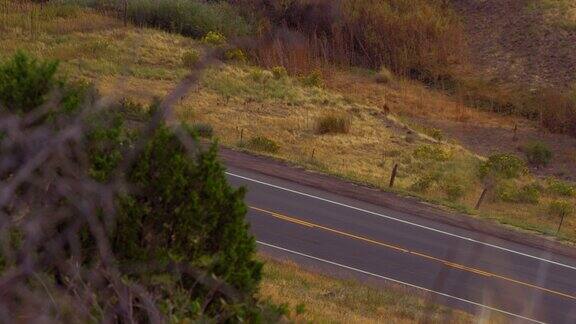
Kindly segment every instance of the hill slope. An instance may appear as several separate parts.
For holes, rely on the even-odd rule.
[[[569,14],[576,4],[572,4],[568,1],[530,0],[453,0],[455,7],[463,15],[469,40],[472,62],[497,80],[505,82],[512,82],[540,86],[570,86],[576,81],[576,21]]]

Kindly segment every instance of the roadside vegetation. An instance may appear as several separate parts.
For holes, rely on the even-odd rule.
[[[398,76],[385,83],[370,81],[374,75],[363,72],[341,72],[325,68],[290,77],[286,68],[277,65],[267,70],[233,58],[207,72],[192,95],[179,103],[176,109],[178,118],[192,123],[205,136],[217,136],[222,144],[276,157],[308,167],[387,190],[392,168],[398,163],[398,173],[393,190],[516,227],[552,236],[556,235],[560,220],[547,206],[553,201],[560,200],[568,204],[576,202],[571,190],[566,188],[560,198],[550,186],[573,188],[572,184],[556,179],[538,179],[531,174],[531,169],[545,166],[553,157],[544,143],[532,143],[516,154],[480,157],[445,139],[440,130],[414,125],[404,119],[412,114],[431,114],[458,120],[494,118],[463,105],[455,99]],[[42,9],[29,5],[4,16],[1,57],[7,58],[21,48],[35,55],[62,60],[61,73],[78,80],[92,82],[103,95],[118,99],[127,98],[145,105],[163,95],[183,77],[208,46],[203,37],[197,40],[156,30],[123,26],[121,22],[89,9],[72,9],[68,6],[50,5]],[[365,93],[348,93],[333,85],[334,80],[355,80],[359,78],[374,84],[364,90],[375,91],[406,105],[405,111],[390,112],[387,104],[357,98]],[[569,212],[558,235],[562,240],[576,241],[576,218]],[[36,29],[25,25],[11,24],[32,10],[37,16]],[[484,188],[489,191],[478,212],[473,210]],[[493,159],[510,165],[491,165]],[[487,168],[496,168],[494,173],[484,174]],[[66,30],[58,30],[59,26],[66,26]]]
[[[42,5],[19,1],[3,1],[0,16],[0,73],[10,69],[14,55],[59,61],[56,77],[86,90],[93,84],[97,98],[107,98],[129,123],[141,123],[147,112],[196,66],[208,50],[221,49],[220,63],[206,70],[190,95],[176,103],[173,123],[187,122],[186,131],[205,139],[216,139],[225,146],[288,161],[312,169],[404,195],[416,196],[426,201],[520,229],[576,243],[576,185],[556,177],[534,176],[557,158],[546,142],[527,142],[516,153],[494,152],[481,156],[455,142],[439,128],[422,125],[416,117],[441,119],[453,122],[479,121],[497,124],[518,122],[515,116],[523,116],[552,131],[576,135],[576,96],[572,89],[527,91],[523,88],[497,86],[459,70],[466,61],[463,29],[456,14],[445,1],[369,0],[346,2],[339,8],[331,1],[291,0],[263,12],[260,0],[241,0],[237,6],[224,1],[132,0],[125,15],[117,2],[100,0],[60,0]],[[335,321],[379,321],[392,315],[401,323],[420,319],[424,310],[434,322],[444,322],[446,315],[457,322],[469,322],[469,315],[435,306],[430,310],[423,300],[394,289],[384,291],[299,270],[294,266],[267,260],[259,294],[277,304],[251,299],[252,304],[232,307],[231,315],[246,318],[287,314],[297,321],[313,321],[326,318]],[[253,260],[253,245],[242,228],[238,233],[240,252],[223,258],[241,265],[241,274],[210,256],[223,251],[204,251],[177,231],[166,235],[164,225],[175,227],[166,212],[137,202],[177,189],[167,179],[183,179],[174,170],[194,168],[180,159],[182,147],[172,145],[175,135],[161,130],[151,141],[129,180],[141,188],[152,188],[151,181],[163,184],[154,190],[125,198],[122,213],[124,222],[140,224],[151,213],[164,215],[168,223],[152,227],[160,242],[178,241],[176,245],[164,244],[159,249],[147,250],[133,238],[143,236],[144,228],[118,227],[127,232],[117,237],[131,248],[117,251],[126,262],[154,256],[189,260],[208,272],[239,284],[238,288],[251,296],[258,291],[259,263]],[[178,279],[153,275],[140,279],[157,290],[167,303],[161,309],[175,321],[198,317],[203,294],[191,296]],[[115,162],[100,156],[90,176],[104,180]],[[101,140],[130,145],[134,135],[119,132],[99,133]],[[161,179],[150,179],[145,176],[156,163],[174,165]],[[220,200],[237,225],[243,206],[229,206]],[[18,92],[5,88],[1,100],[13,102]],[[227,307],[225,300],[204,313],[208,317]],[[174,196],[186,200],[190,182],[179,183],[186,189]],[[390,176],[396,165],[398,171],[393,188],[389,188]],[[257,41],[237,44],[236,40],[248,35]],[[215,160],[214,149],[206,153],[207,163]],[[486,189],[487,195],[476,211],[479,197]],[[392,35],[385,44],[377,35]],[[228,192],[236,202],[241,193]],[[51,64],[47,64],[44,73],[51,74]],[[201,207],[183,205],[181,210]],[[302,296],[303,287],[309,290],[309,295]],[[354,302],[361,298],[369,303]]]
[[[471,315],[461,311],[448,308],[432,303],[424,293],[408,291],[405,287],[390,285],[384,289],[367,286],[352,279],[340,279],[306,270],[288,261],[276,261],[270,258],[264,257],[265,263],[260,293],[261,297],[276,303],[283,304],[290,319],[296,322],[327,323],[411,323],[423,321],[434,323],[468,323],[476,320]],[[488,323],[498,323],[503,322],[499,315],[490,314],[491,318],[482,318]]]
[[[256,258],[256,242],[249,232],[246,220],[245,190],[230,187],[218,158],[217,145],[202,148],[196,134],[187,132],[187,127],[168,125],[163,118],[171,108],[169,104],[153,104],[147,107],[129,103],[105,102],[87,86],[57,75],[58,61],[39,59],[18,51],[11,59],[0,62],[0,108],[3,122],[0,126],[2,199],[0,269],[3,299],[3,320],[85,322],[161,322],[163,318],[172,321],[222,321],[275,322],[283,315],[281,309],[255,298],[261,277],[262,264]],[[139,116],[139,123],[128,119],[126,112]]]

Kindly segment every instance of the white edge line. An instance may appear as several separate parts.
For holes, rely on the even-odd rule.
[[[418,289],[463,302],[511,316],[521,319],[536,323],[546,323],[503,310],[458,297],[419,286],[370,272],[349,266],[348,266],[331,261],[323,259],[299,252],[291,250],[271,244],[260,241],[256,241],[257,243],[265,246],[301,256],[311,259],[329,264],[364,274],[407,286]]]
[[[467,237],[455,234],[430,227],[411,222],[390,216],[367,210],[331,200],[279,186],[236,174],[227,171],[226,174],[239,178],[257,183],[278,189],[323,201],[373,215],[410,225],[461,239],[480,244],[504,251],[520,255],[541,261],[547,262],[559,266],[571,269],[576,271],[576,266],[572,266],[555,261],[535,256],[503,247],[496,245],[484,242]]]

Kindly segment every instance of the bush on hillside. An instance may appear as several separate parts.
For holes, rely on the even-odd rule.
[[[513,183],[502,183],[498,185],[496,190],[499,199],[505,202],[519,203],[538,204],[540,199],[542,188],[538,185],[534,183],[522,186],[519,190]]]
[[[322,74],[319,70],[315,70],[310,73],[304,77],[302,79],[302,84],[309,87],[322,87],[324,83],[323,79]]]
[[[351,119],[348,115],[341,113],[334,112],[330,112],[323,115],[319,117],[316,121],[315,128],[315,132],[320,135],[327,134],[345,134],[350,132],[351,126]]]
[[[197,135],[204,138],[210,138],[213,136],[214,132],[212,125],[211,125],[207,123],[197,122],[186,126],[193,135]]]
[[[421,145],[413,151],[413,156],[418,159],[422,160],[443,161],[448,161],[452,156],[451,152],[447,151],[440,146],[430,145]]]
[[[574,207],[572,203],[568,201],[560,200],[556,200],[551,202],[548,204],[547,212],[548,210],[548,215],[554,217],[563,218],[567,216],[571,216],[574,212]]]
[[[183,66],[189,69],[193,69],[196,65],[200,59],[200,53],[196,50],[190,50],[188,51],[187,51],[183,54],[182,59]]]
[[[55,88],[58,82],[55,78],[55,74],[59,63],[55,61],[39,61],[30,57],[23,52],[18,52],[12,59],[0,65],[0,105],[13,112],[26,112],[39,106],[44,103],[49,92]]]
[[[241,49],[230,49],[225,52],[225,59],[229,61],[245,62],[249,60],[245,52]]]
[[[548,185],[547,190],[550,193],[554,195],[566,197],[572,197],[576,195],[576,186],[570,184],[563,181],[551,178],[547,180]]]
[[[285,78],[288,76],[287,70],[282,66],[276,66],[271,69],[271,70],[275,79],[278,80]]]
[[[244,144],[248,148],[256,151],[274,154],[279,152],[281,146],[273,140],[268,138],[264,136],[257,136],[253,137]]]
[[[490,156],[487,161],[481,164],[480,169],[480,175],[483,177],[490,175],[507,179],[518,178],[526,172],[526,168],[525,164],[521,159],[514,155],[505,153],[501,153],[499,154],[495,154]]]
[[[417,180],[411,185],[409,189],[416,192],[423,193],[427,192],[431,188],[438,183],[441,178],[441,174],[436,172],[431,173],[425,174],[417,178]]]
[[[547,166],[551,160],[553,155],[551,150],[549,149],[547,145],[541,142],[533,142],[526,145],[523,149],[529,164],[537,168]]]
[[[225,36],[222,33],[214,31],[210,31],[203,37],[202,38],[202,42],[216,46],[225,44],[227,40]]]

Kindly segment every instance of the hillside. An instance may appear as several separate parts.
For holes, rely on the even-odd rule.
[[[489,75],[497,82],[511,82],[524,84],[530,86],[549,86],[572,87],[576,79],[576,4],[568,0],[454,0],[455,7],[462,16],[465,23],[472,63]]]
[[[179,119],[213,130],[221,144],[289,161],[302,166],[387,190],[390,174],[395,164],[399,165],[399,173],[393,190],[478,216],[555,237],[558,220],[548,209],[556,200],[574,200],[572,185],[553,179],[535,178],[532,172],[520,172],[512,178],[501,178],[479,211],[472,210],[486,184],[479,171],[487,157],[506,152],[515,160],[526,154],[518,150],[532,143],[531,139],[543,140],[536,125],[517,117],[506,117],[465,105],[458,99],[426,87],[420,83],[395,76],[387,83],[375,82],[376,74],[369,70],[358,70],[326,68],[303,75],[289,76],[283,68],[265,69],[233,57],[207,72],[197,88],[176,107]],[[17,10],[4,18],[1,57],[8,57],[21,48],[42,57],[61,59],[62,71],[72,79],[94,83],[102,94],[116,100],[124,97],[144,104],[163,95],[188,73],[183,57],[204,52],[205,42],[165,32],[131,26],[123,27],[122,23],[94,11],[55,6],[36,11],[38,19],[32,30]],[[555,134],[546,141],[555,150],[551,165],[529,169],[538,173],[570,177],[573,171],[573,139],[564,136],[561,142]],[[559,237],[572,241],[576,241],[576,220],[568,217],[565,229]],[[514,140],[513,128],[516,123],[521,134],[528,131],[530,135]],[[556,188],[568,188],[559,194]],[[509,134],[504,138],[499,138],[498,134]]]
[[[254,30],[263,31],[274,19],[256,25],[238,15],[230,3],[191,5],[189,15],[177,16],[168,4],[163,17],[143,5],[130,12],[132,20],[125,25],[114,12],[70,5],[14,6],[0,15],[0,63],[22,50],[37,58],[60,60],[60,75],[73,82],[91,84],[107,101],[129,103],[131,107],[145,107],[166,95],[195,68],[199,59],[212,51],[221,54],[201,76],[197,86],[175,104],[175,120],[186,123],[207,140],[212,138],[225,147],[282,161],[384,191],[416,198],[444,209],[524,232],[571,244],[576,243],[576,185],[576,139],[563,129],[554,134],[544,129],[541,111],[498,111],[526,98],[530,86],[571,85],[576,75],[576,39],[570,24],[555,24],[552,17],[559,17],[554,7],[532,5],[522,0],[453,1],[465,24],[473,67],[499,81],[486,85],[480,72],[471,100],[457,91],[464,84],[458,73],[460,55],[450,55],[460,45],[460,30],[451,10],[447,25],[441,25],[444,6],[435,5],[420,12],[414,2],[398,0],[399,7],[387,7],[381,14],[386,17],[403,17],[382,28],[381,32],[405,31],[395,40],[399,44],[415,30],[432,39],[413,59],[405,51],[414,50],[415,43],[399,49],[363,33],[358,15],[344,26],[333,22],[325,25],[358,32],[355,37],[377,48],[371,54],[360,46],[349,49],[345,39],[328,45],[325,35],[304,35],[280,28],[272,42],[242,47],[236,43],[235,36],[242,40]],[[302,292],[289,281],[314,288],[317,297],[328,285],[343,286],[348,284],[302,272],[297,279],[272,264],[264,275],[265,293],[277,303],[290,302],[292,307],[299,307],[294,301]],[[386,310],[398,313],[399,322],[414,320],[422,310],[422,300],[412,299],[396,308],[392,302]],[[518,84],[524,90],[515,98],[499,97],[499,85]],[[336,320],[349,319],[339,312],[338,300],[319,301],[317,308],[326,305]],[[382,310],[356,305],[368,319],[378,320]],[[326,314],[316,310],[304,320],[320,318]],[[391,173],[397,167],[398,172],[393,188],[389,186]],[[475,208],[484,189],[489,193],[479,208]],[[426,51],[432,48],[437,56],[430,64]],[[423,27],[418,23],[424,13],[429,21]],[[322,13],[330,19],[338,16],[331,11]],[[537,26],[534,36],[524,32]],[[551,114],[565,124],[565,116]],[[480,97],[487,92],[499,99]],[[349,54],[351,62],[338,61]],[[296,21],[300,12],[289,12]],[[353,285],[360,293],[368,288]],[[377,13],[370,22],[377,26]],[[510,21],[506,11],[515,13]],[[489,104],[489,109],[473,100]],[[317,3],[303,0],[292,3]],[[196,24],[191,28],[186,19]],[[288,297],[279,292],[290,291]]]

